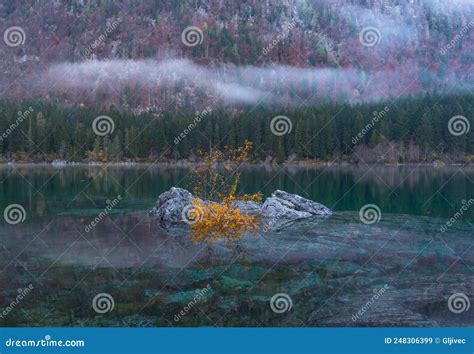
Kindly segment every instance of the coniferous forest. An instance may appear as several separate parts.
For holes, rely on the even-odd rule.
[[[64,108],[49,103],[39,104],[1,102],[0,107],[0,131],[8,132],[0,138],[0,155],[3,161],[41,162],[54,160],[111,162],[118,161],[154,162],[196,158],[198,151],[207,151],[212,148],[234,148],[242,145],[246,139],[254,143],[254,159],[281,162],[289,160],[304,160],[397,163],[445,161],[444,162],[471,162],[474,147],[472,135],[464,134],[456,136],[448,131],[448,122],[453,116],[460,115],[466,116],[474,110],[473,95],[440,96],[436,95],[425,95],[421,97],[400,99],[393,102],[355,105],[331,103],[323,105],[277,111],[260,108],[241,114],[231,114],[227,109],[210,109],[202,114],[195,112],[132,115],[118,110],[100,111],[82,106]],[[114,129],[103,136],[95,134],[92,127],[94,119],[102,115],[110,116]],[[290,126],[284,135],[272,134],[271,119],[278,115],[288,116]]]

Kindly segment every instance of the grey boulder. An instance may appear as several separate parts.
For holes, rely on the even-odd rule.
[[[245,215],[259,216],[267,220],[264,224],[271,228],[278,226],[287,225],[299,219],[316,218],[325,218],[331,215],[332,211],[324,205],[304,198],[298,195],[285,192],[277,189],[264,203],[249,201],[237,201],[234,205],[242,211]],[[159,197],[151,213],[161,223],[165,225],[176,224],[185,224],[184,216],[186,208],[190,208],[192,199],[196,198],[187,190],[180,188],[172,187],[169,191],[162,193]]]
[[[268,198],[267,198],[262,207],[262,215],[271,218],[285,218],[296,219],[314,217],[312,216],[325,217],[329,216],[333,213],[329,208],[319,203],[309,200],[298,195],[279,190],[277,190]]]
[[[186,207],[189,207],[193,198],[195,198],[190,192],[184,189],[180,188],[172,187],[171,189],[161,194],[156,202],[155,207],[151,210],[151,214],[155,216],[157,220],[164,224],[178,224],[184,222],[183,218],[183,214]]]

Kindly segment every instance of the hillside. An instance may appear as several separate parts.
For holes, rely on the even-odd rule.
[[[352,1],[348,0],[298,0],[198,1],[64,0],[46,1],[24,0],[0,3],[0,28],[5,36],[0,48],[0,86],[2,97],[15,100],[40,99],[66,105],[107,109],[112,107],[137,113],[149,111],[159,114],[168,111],[196,110],[225,104],[237,112],[249,105],[260,104],[275,107],[303,106],[330,100],[351,103],[384,99],[431,91],[457,93],[472,89],[474,44],[473,17],[474,4],[470,1],[406,0],[391,1],[383,0]],[[18,25],[19,42],[7,42],[7,30]],[[186,37],[188,26],[194,26]]]

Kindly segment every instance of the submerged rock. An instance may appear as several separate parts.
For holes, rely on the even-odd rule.
[[[271,228],[278,226],[287,225],[293,221],[310,218],[319,217],[323,218],[331,215],[332,211],[324,205],[304,198],[298,195],[285,192],[277,189],[264,203],[249,201],[239,201],[235,202],[235,206],[241,210],[241,212],[247,215],[258,216],[268,220],[265,224]],[[172,187],[169,191],[162,193],[159,197],[151,212],[163,225],[186,223],[183,216],[186,212],[186,208],[190,208],[191,202],[194,198],[199,199],[186,190],[181,188]]]

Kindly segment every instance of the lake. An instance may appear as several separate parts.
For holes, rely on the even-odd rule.
[[[472,299],[474,292],[473,260],[474,214],[470,208],[474,181],[474,167],[383,166],[337,166],[312,168],[250,167],[242,169],[241,190],[248,193],[261,192],[267,197],[278,188],[324,204],[336,212],[328,220],[305,220],[284,229],[245,235],[237,245],[218,243],[211,245],[192,242],[188,232],[172,232],[161,227],[148,213],[161,193],[174,186],[191,189],[192,175],[189,169],[148,165],[127,167],[121,166],[83,166],[67,167],[2,165],[0,169],[0,205],[2,212],[14,203],[24,208],[25,221],[15,224],[3,218],[0,227],[0,325],[5,326],[399,326],[468,326],[474,324],[472,310],[458,313],[449,306],[451,295],[461,293]],[[358,211],[367,204],[374,204],[381,210],[380,221],[372,223],[362,222]],[[107,206],[114,205],[93,227],[91,223]]]

